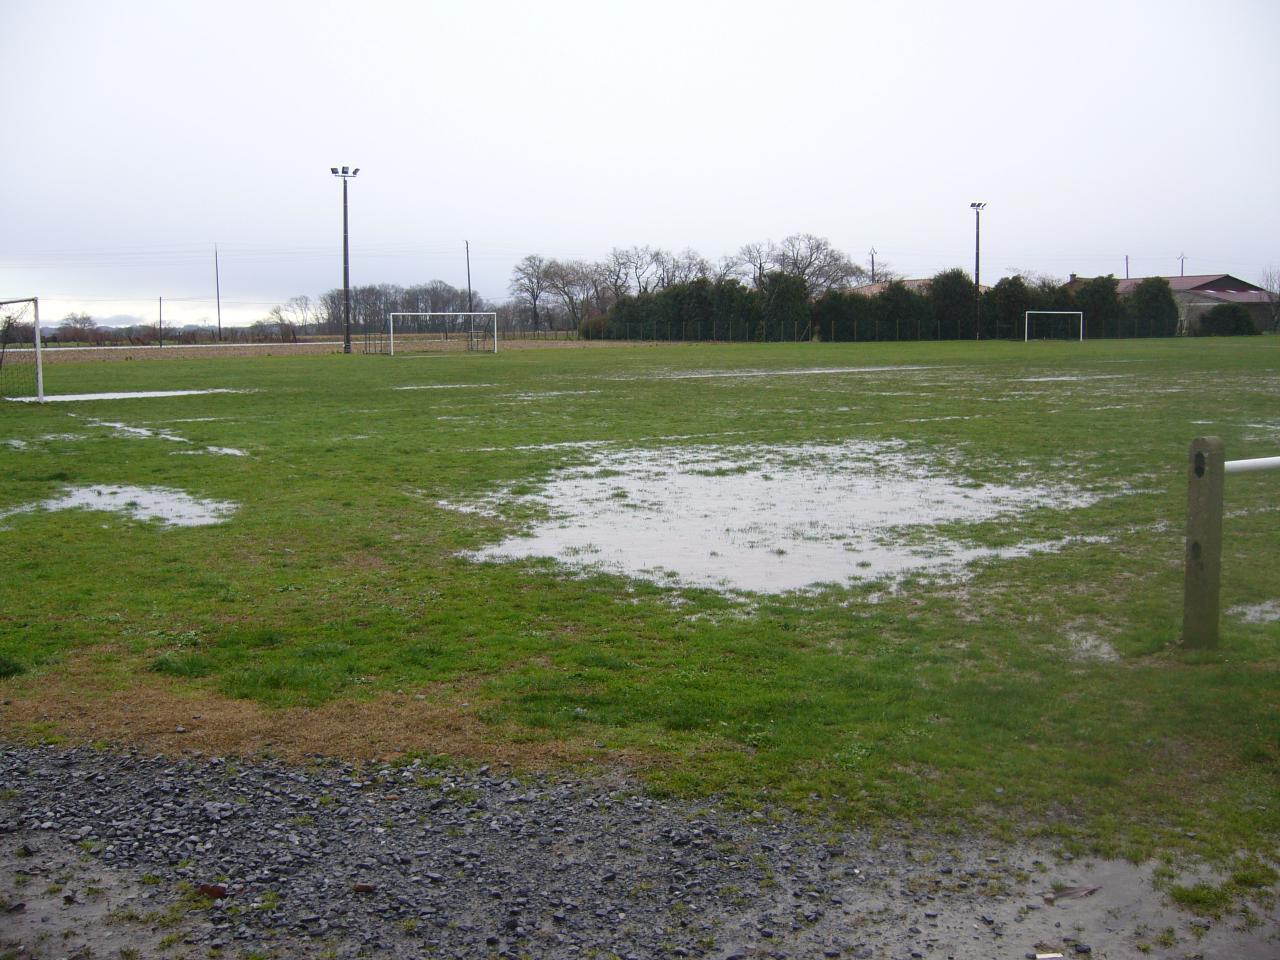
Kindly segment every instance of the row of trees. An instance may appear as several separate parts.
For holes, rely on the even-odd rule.
[[[438,313],[493,312],[496,306],[478,294],[454,287],[446,282],[437,281],[405,287],[392,284],[379,284],[351,287],[352,330],[381,329],[390,313]],[[342,335],[344,322],[344,293],[340,287],[324,292],[314,303],[305,297],[295,297],[282,307],[275,308],[267,320],[281,320],[296,325],[301,319],[304,332],[326,335]],[[420,318],[405,318],[397,323],[397,332],[421,332],[427,329],[426,322]]]
[[[795,234],[778,243],[770,241],[746,244],[737,253],[712,262],[692,249],[677,253],[645,246],[615,249],[602,261],[560,260],[530,254],[515,266],[509,288],[512,321],[527,329],[569,329],[589,332],[626,299],[658,296],[669,289],[698,284],[721,287],[734,283],[745,289],[762,291],[769,276],[789,277],[802,287],[806,298],[812,301],[830,292],[896,276],[882,264],[874,272],[852,261],[848,255],[834,248],[828,240],[809,234]]]
[[[1130,297],[1120,298],[1115,277],[1094,278],[1078,289],[1046,279],[1030,282],[1019,276],[1004,279],[978,296],[971,277],[959,268],[939,273],[926,284],[910,287],[898,279],[866,291],[832,288],[816,291],[797,274],[775,271],[764,273],[752,287],[735,278],[699,278],[651,292],[623,295],[609,311],[581,323],[580,336],[607,339],[782,341],[810,340],[847,341],[1022,338],[1027,310],[1084,311],[1086,338],[1173,336],[1178,332],[1179,313],[1167,281],[1155,277],[1141,282]],[[1074,319],[1038,318],[1032,336],[1079,335]]]

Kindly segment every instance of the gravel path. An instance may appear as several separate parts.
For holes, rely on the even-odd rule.
[[[437,769],[423,763],[356,768],[318,761],[308,766],[198,758],[179,761],[137,753],[0,745],[0,957],[235,957],[666,958],[687,957],[1006,958],[1058,952],[1068,957],[1280,957],[1280,925],[1274,912],[1248,931],[1170,910],[1139,870],[1124,864],[1071,862],[994,842],[932,835],[874,839],[864,834],[819,832],[779,817],[729,814],[715,807],[655,800],[633,784]],[[1062,888],[1101,889],[1069,897]]]

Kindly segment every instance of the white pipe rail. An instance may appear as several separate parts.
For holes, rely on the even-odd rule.
[[[1267,470],[1272,469],[1280,469],[1280,456],[1267,457],[1227,461],[1224,465],[1224,471],[1228,474]]]

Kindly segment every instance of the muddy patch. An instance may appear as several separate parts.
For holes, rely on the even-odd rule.
[[[555,473],[540,493],[515,499],[547,516],[525,533],[471,554],[477,560],[496,560],[550,557],[574,567],[605,570],[663,582],[755,592],[781,592],[822,584],[898,577],[913,572],[957,572],[970,561],[1060,548],[1065,541],[1027,542],[998,548],[972,545],[955,532],[964,525],[1016,516],[1035,506],[1067,509],[1091,503],[1094,496],[1064,485],[970,484],[924,453],[911,453],[903,443],[852,443],[785,447],[682,447],[597,453],[591,464]],[[474,511],[491,510],[511,496],[504,491],[491,503],[462,505]]]

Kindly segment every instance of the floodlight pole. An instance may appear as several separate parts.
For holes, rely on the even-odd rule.
[[[220,286],[220,276],[218,250],[217,243],[214,244],[215,260],[215,286],[217,321],[217,338],[218,342],[222,342],[221,317]]]
[[[343,279],[344,301],[344,353],[351,354],[351,311],[349,269],[348,191],[347,180],[353,178],[359,173],[359,168],[351,168],[344,166],[340,168],[331,167],[331,173],[342,179],[343,191]]]
[[[980,339],[980,216],[982,209],[986,207],[986,202],[974,202],[970,204],[975,214],[975,264],[974,273],[975,295],[975,339]]]

